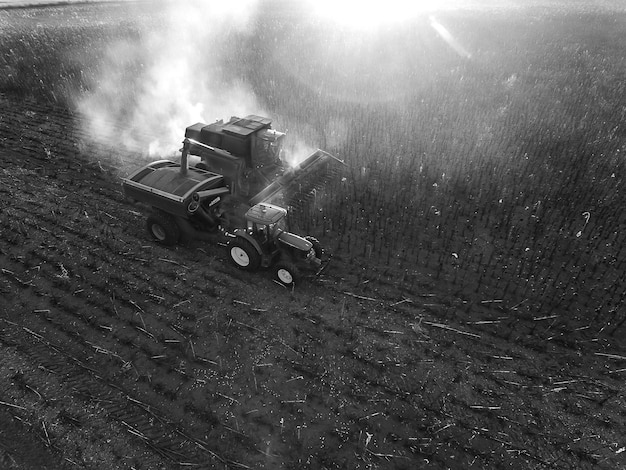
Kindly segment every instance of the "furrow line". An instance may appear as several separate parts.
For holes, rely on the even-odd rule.
[[[215,459],[217,454],[198,445],[195,439],[185,438],[189,433],[179,428],[166,418],[153,419],[161,414],[148,405],[140,406],[133,402],[141,403],[120,387],[111,383],[105,378],[97,374],[59,346],[52,343],[35,331],[23,327],[23,331],[18,331],[16,326],[10,332],[5,329],[6,343],[12,345],[31,358],[43,370],[52,371],[57,375],[63,377],[63,382],[72,395],[89,403],[102,407],[110,418],[114,420],[131,435],[143,441],[149,448],[176,463],[199,464]],[[43,388],[46,384],[33,384],[34,389]],[[59,395],[58,400],[66,397]],[[165,443],[162,437],[166,437]]]

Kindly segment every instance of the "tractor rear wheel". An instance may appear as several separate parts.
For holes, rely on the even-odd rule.
[[[150,215],[147,220],[147,229],[149,234],[158,242],[167,246],[175,245],[180,240],[180,230],[174,218],[169,214],[159,211]]]
[[[231,259],[236,266],[241,269],[251,271],[258,269],[261,262],[261,256],[253,245],[248,241],[244,239],[237,239],[230,244],[229,251]]]
[[[278,263],[275,267],[275,276],[278,281],[284,285],[288,287],[292,287],[299,279],[299,270],[292,262],[283,261]]]

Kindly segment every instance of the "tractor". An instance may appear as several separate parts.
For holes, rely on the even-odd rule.
[[[292,286],[299,280],[301,268],[321,269],[323,250],[318,240],[313,237],[302,237],[286,231],[286,221],[287,211],[283,208],[269,203],[259,203],[250,208],[244,216],[248,227],[236,229],[230,236],[229,247],[230,258],[237,267],[244,270],[255,270],[261,267],[273,267],[276,279],[286,286]]]
[[[180,163],[164,160],[153,162],[137,170],[121,181],[126,198],[147,206],[150,212],[147,221],[147,230],[151,237],[163,245],[175,245],[181,241],[198,239],[228,246],[230,257],[238,268],[245,270],[274,267],[277,280],[288,286],[293,286],[299,277],[300,269],[306,267],[321,268],[322,249],[319,242],[312,237],[302,237],[286,231],[287,209],[267,203],[257,203],[248,209],[238,227],[232,229],[233,222],[229,220],[229,211],[225,209],[223,199],[231,193],[223,175],[200,168],[188,166],[187,157],[184,153]]]

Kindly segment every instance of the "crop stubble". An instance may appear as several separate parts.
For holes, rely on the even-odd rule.
[[[352,142],[365,156],[349,173],[314,201],[308,226],[328,240],[337,260],[326,275],[288,294],[261,274],[244,275],[226,265],[221,247],[195,245],[168,250],[150,243],[144,233],[142,214],[121,197],[116,168],[131,161],[134,154],[110,144],[88,144],[72,112],[46,102],[3,96],[0,127],[2,144],[1,287],[6,308],[1,321],[2,347],[10,361],[2,370],[1,405],[70,466],[160,468],[188,463],[217,468],[336,468],[493,467],[500,465],[557,468],[623,466],[624,399],[620,379],[624,355],[613,339],[623,326],[615,315],[623,301],[623,255],[609,248],[623,246],[613,228],[622,222],[612,210],[622,193],[613,194],[593,217],[590,227],[577,225],[566,214],[581,212],[590,200],[574,191],[552,203],[551,213],[530,205],[535,199],[515,172],[479,159],[446,179],[428,156],[412,163],[413,172],[396,173],[405,162],[367,160],[372,153],[348,138],[347,155]],[[529,178],[535,164],[520,159],[529,148],[514,150],[507,161]],[[607,162],[589,165],[596,175],[609,178]],[[588,180],[574,170],[563,179],[577,184]],[[567,173],[567,162],[548,159],[546,164]],[[419,244],[409,244],[399,235],[419,232]],[[417,196],[389,189],[418,186]],[[533,190],[550,186],[550,179],[542,175]],[[580,288],[584,279],[597,282],[598,287]],[[546,227],[532,216],[552,217]],[[412,216],[394,217],[401,208]],[[409,252],[399,260],[394,255],[403,249]],[[585,238],[593,226],[598,237]],[[77,440],[76,427],[86,437]]]

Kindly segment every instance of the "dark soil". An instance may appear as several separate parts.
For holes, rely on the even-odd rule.
[[[470,303],[437,287],[426,278],[414,280],[412,287],[380,277],[372,280],[337,261],[318,278],[309,279],[290,291],[275,283],[268,272],[244,273],[230,266],[222,246],[202,245],[168,248],[153,243],[144,231],[145,213],[123,199],[115,162],[115,145],[84,145],[75,116],[61,108],[3,97],[0,101],[0,251],[2,306],[0,337],[3,361],[0,365],[0,461],[8,468],[175,468],[190,464],[204,468],[625,468],[626,400],[623,383],[626,350],[608,339],[562,336],[557,317],[494,298]]]
[[[290,22],[295,3],[276,1],[262,13],[254,35],[231,31],[201,58],[229,86],[232,76],[244,76],[279,121],[291,122],[290,131],[350,160],[346,173],[315,195],[314,209],[305,198],[295,224],[329,248],[333,260],[325,271],[286,290],[267,270],[248,274],[231,265],[223,245],[197,242],[169,248],[155,243],[146,232],[146,211],[124,199],[119,179],[147,161],[146,146],[156,128],[133,128],[126,122],[140,85],[151,82],[141,46],[103,101],[120,112],[96,142],[72,99],[102,90],[101,73],[122,60],[110,45],[140,44],[145,32],[164,27],[166,10],[144,8],[149,2],[81,3],[73,6],[0,10],[0,176],[0,468],[109,469],[249,468],[288,469],[626,469],[626,357],[624,189],[623,73],[624,16],[606,2],[534,2],[553,9],[527,9],[522,16],[493,7],[488,14],[438,16],[476,54],[469,62],[423,17],[418,28],[389,33],[407,64],[389,61],[394,42],[376,47],[374,35],[343,50],[331,23]],[[349,61],[355,52],[368,56],[359,63]],[[341,60],[345,76],[331,73]],[[370,86],[376,92],[360,103]]]

